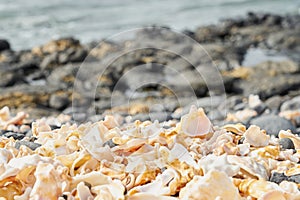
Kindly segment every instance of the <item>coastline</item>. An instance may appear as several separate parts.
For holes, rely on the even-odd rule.
[[[153,108],[155,114],[167,113],[167,118],[171,118],[171,113],[201,99],[209,98],[209,92],[207,80],[212,80],[216,72],[205,70],[211,66],[216,67],[221,78],[219,87],[225,91],[215,91],[215,97],[221,94],[240,99],[247,98],[252,94],[258,94],[263,101],[277,96],[283,101],[299,95],[300,78],[299,71],[299,43],[300,19],[299,15],[285,16],[257,13],[249,13],[243,18],[224,20],[217,25],[203,26],[193,31],[186,31],[182,34],[178,34],[167,28],[153,27],[137,31],[134,39],[121,42],[104,41],[97,43],[81,44],[79,40],[72,38],[62,38],[29,50],[15,51],[9,49],[1,51],[0,56],[0,107],[7,106],[16,111],[28,108],[33,118],[63,113],[72,115],[72,107],[74,87],[74,82],[78,77],[77,73],[81,66],[83,77],[79,81],[81,85],[92,84],[91,74],[98,74],[101,69],[95,69],[96,65],[102,65],[104,60],[124,50],[141,49],[136,51],[119,56],[111,65],[107,66],[93,97],[79,97],[78,102],[87,101],[95,105],[92,118],[101,118],[102,114],[111,110],[113,91],[121,106],[115,106],[113,111],[125,115],[137,115],[145,119],[149,118],[149,104],[162,103],[159,109]],[[158,72],[148,71],[132,72],[132,77],[123,77],[124,74],[139,65],[148,65],[152,70],[158,68]],[[148,47],[159,42],[164,47],[177,51],[178,55]],[[157,82],[141,88],[132,87],[144,79],[152,79]],[[196,51],[195,44],[189,41],[196,40],[205,49]],[[246,66],[241,65],[247,61],[251,60],[258,61]],[[190,98],[189,87],[195,92],[194,98]],[[122,88],[113,89],[121,79]],[[159,85],[162,83],[167,84],[172,89]],[[182,83],[182,74],[188,82]],[[218,109],[213,109],[213,113],[219,113]],[[182,99],[181,103],[176,99],[178,96]],[[170,69],[175,69],[176,73],[171,73]],[[227,117],[218,116],[219,120]],[[184,55],[189,62],[183,60]],[[203,78],[202,71],[207,77]],[[228,110],[229,113],[237,110]],[[134,91],[136,97],[132,98]],[[165,68],[156,65],[166,66]],[[140,107],[140,110],[133,107]],[[197,69],[202,72],[197,73]],[[172,102],[170,107],[168,102]]]

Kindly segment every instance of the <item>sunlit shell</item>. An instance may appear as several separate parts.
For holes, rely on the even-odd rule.
[[[238,123],[239,124],[228,124],[222,127],[222,129],[225,129],[226,131],[234,133],[239,135],[243,135],[243,134],[246,130],[246,126],[242,124]]]
[[[233,155],[229,155],[228,158],[227,157],[229,163],[239,166],[240,168],[241,175],[250,176],[248,177],[262,179],[268,180],[268,170],[262,164],[258,162],[254,159],[250,157],[242,157]]]
[[[46,163],[39,163],[37,166],[35,173],[36,181],[34,185],[30,194],[30,198],[33,199],[43,199],[41,198],[48,199],[57,199],[62,193],[61,182],[59,178],[59,174],[54,169],[53,165]]]
[[[252,146],[257,147],[265,146],[269,144],[270,136],[262,132],[258,126],[252,125],[245,131],[244,136],[245,138],[244,143],[248,143]]]
[[[189,113],[183,116],[181,119],[180,126],[181,124],[181,131],[185,134],[192,137],[201,136],[199,137],[204,137],[210,133],[211,131],[212,133],[212,125],[210,121],[202,108],[197,109],[195,106],[192,106]]]
[[[191,156],[187,150],[183,145],[176,143],[175,143],[174,147],[171,149],[170,154],[168,160],[170,162],[171,162],[175,159],[178,159],[179,161],[184,162],[193,167],[196,169],[199,169],[199,167],[195,161]]]
[[[153,199],[158,200],[178,200],[178,198],[166,196],[159,196],[155,194],[143,193],[137,193],[127,197],[126,200],[155,200]]]
[[[240,168],[239,166],[229,163],[227,159],[228,156],[226,154],[220,155],[222,156],[217,156],[213,154],[211,154],[204,157],[199,161],[199,164],[205,174],[206,174],[210,171],[221,171],[225,173],[229,176],[233,176],[237,174],[239,172]]]
[[[100,185],[92,187],[91,192],[96,195],[95,200],[124,200],[125,198],[124,194],[125,188],[122,184],[120,180],[114,180],[109,183],[110,184]]]
[[[183,200],[200,200],[215,199],[219,198],[224,199],[238,200],[242,199],[237,189],[234,185],[230,179],[224,172],[216,171],[210,171],[210,172],[204,175],[203,177],[199,176],[194,176],[193,180],[188,183],[185,188],[182,189],[179,194],[179,198]]]
[[[250,151],[250,144],[248,143],[244,144],[241,144],[237,145],[238,150],[238,154],[242,156],[246,156]]]
[[[83,183],[85,182],[80,182],[77,186],[76,190],[77,189],[78,198],[81,199],[90,200],[94,199],[92,193],[91,195],[90,189]]]
[[[175,170],[171,169],[166,169],[162,174],[158,175],[154,181],[150,183],[132,188],[128,193],[128,195],[132,195],[136,193],[142,193],[155,194],[159,196],[162,195],[174,195],[176,192],[179,180],[180,180],[180,176],[179,175]]]
[[[254,198],[259,198],[271,191],[274,190],[281,191],[281,188],[275,183],[267,181],[262,179],[258,180],[252,179],[243,179],[245,180],[241,180],[238,186],[240,192],[246,195],[248,195]]]

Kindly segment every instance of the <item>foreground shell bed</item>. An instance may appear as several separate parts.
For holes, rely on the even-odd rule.
[[[163,123],[147,121],[124,122],[123,117],[111,116],[106,116],[104,120],[94,123],[89,123],[78,125],[69,123],[70,118],[64,115],[40,119],[31,124],[27,124],[27,114],[22,112],[12,117],[9,110],[6,106],[0,110],[0,128],[1,132],[10,131],[22,133],[28,131],[33,134],[17,141],[12,137],[2,135],[0,139],[0,199],[13,199],[17,200],[36,199],[129,200],[174,200],[178,199],[189,200],[249,200],[255,199],[264,200],[287,200],[300,199],[300,163],[300,137],[287,130],[281,130],[277,138],[269,135],[258,126],[252,125],[248,128],[241,124],[228,124],[222,127],[214,127],[202,109],[192,106],[190,112],[182,117],[180,121],[171,120]],[[281,144],[283,140],[290,141],[290,147]],[[54,128],[53,124],[59,125]]]

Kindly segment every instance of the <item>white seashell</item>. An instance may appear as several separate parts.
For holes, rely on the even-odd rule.
[[[239,155],[243,156],[247,155],[250,151],[250,144],[248,143],[244,144],[241,144],[237,145],[238,149],[238,151]]]
[[[30,194],[30,199],[56,199],[61,195],[62,191],[61,186],[62,188],[62,184],[60,180],[59,175],[52,165],[47,163],[39,163],[34,174],[36,178],[36,181],[34,185]]]
[[[80,182],[77,186],[77,192],[79,199],[90,200],[94,199],[92,193],[91,195],[90,189],[83,183],[85,182]]]
[[[229,177],[223,172],[217,171],[213,171],[213,170],[203,176],[194,176],[194,178],[181,190],[179,194],[179,198],[182,200],[203,200],[221,198],[221,199],[240,200],[242,199],[237,188],[235,186]]]
[[[196,106],[191,106],[190,112],[182,117],[180,122],[181,130],[183,133],[191,137],[201,136],[205,136],[211,132],[213,131],[212,128],[212,124],[206,115],[203,109],[201,108],[197,109]]]
[[[244,142],[244,143],[248,143],[252,146],[257,147],[261,147],[266,146],[268,145],[270,140],[270,136],[262,132],[259,127],[255,125],[251,125],[246,131],[244,134],[245,139]]]
[[[178,200],[178,198],[166,196],[159,196],[155,194],[141,193],[135,193],[137,194],[133,194],[133,195],[128,197],[128,198],[125,199],[128,200],[155,200],[153,199],[158,200]]]
[[[228,155],[228,157],[227,158],[229,163],[239,166],[239,167],[251,175],[260,179],[268,180],[268,172],[266,168],[261,164],[259,162],[255,161],[255,159],[251,157],[244,157],[233,155]]]
[[[237,174],[239,172],[240,168],[239,166],[229,163],[227,159],[228,156],[226,154],[220,155],[222,156],[217,156],[213,154],[210,154],[205,157],[204,157],[199,161],[199,165],[200,165],[204,173],[205,174],[206,174],[210,171],[221,171],[225,173],[229,176],[233,176]]]
[[[135,187],[131,189],[128,193],[129,195],[137,193],[141,193],[154,194],[159,196],[164,195],[170,195],[174,194],[176,190],[176,185],[177,187],[179,180],[180,182],[180,177],[176,170],[172,169],[166,169],[162,174],[158,175],[154,181],[150,183],[140,186]]]
[[[184,162],[189,165],[196,169],[199,169],[199,167],[196,162],[191,156],[186,148],[182,145],[178,143],[175,143],[174,147],[171,150],[169,155],[168,162],[171,162],[177,159],[181,162]]]

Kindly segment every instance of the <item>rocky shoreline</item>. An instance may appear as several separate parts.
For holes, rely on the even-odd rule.
[[[189,108],[191,104],[196,104],[200,107],[204,107],[211,118],[217,124],[226,120],[250,124],[252,120],[257,120],[261,117],[277,115],[284,117],[275,120],[288,120],[289,128],[300,134],[300,119],[300,89],[300,19],[300,15],[284,16],[256,13],[249,13],[244,18],[223,20],[219,24],[210,26],[200,27],[192,31],[184,31],[185,36],[174,32],[167,28],[153,27],[139,30],[134,38],[119,42],[108,41],[94,42],[85,45],[73,38],[62,38],[28,50],[14,51],[6,40],[0,40],[0,108],[7,106],[15,113],[22,110],[31,114],[32,119],[44,116],[56,116],[61,113],[72,115],[75,112],[89,114],[87,120],[95,121],[103,118],[105,114],[112,112],[123,116],[132,115],[132,120],[137,119],[145,120],[150,119],[164,121],[171,118],[179,119]],[[102,65],[117,54],[117,57],[106,68],[102,76],[95,79],[91,78],[93,74],[99,74],[100,70],[97,66]],[[217,84],[214,71],[206,70],[217,67],[223,85]],[[250,106],[253,96],[250,94],[257,94],[261,100],[256,106]],[[93,104],[92,112],[81,111],[79,106]],[[198,42],[206,51],[198,51],[192,39]],[[93,95],[83,93],[96,85]],[[144,66],[141,71],[134,71],[135,66]],[[260,119],[266,124],[275,119]],[[75,80],[79,86],[78,91],[74,91]],[[182,76],[189,82],[183,83]],[[226,95],[226,102],[220,97]],[[191,99],[190,88],[194,93]],[[130,76],[125,76],[126,72],[130,72]],[[159,44],[160,49],[156,48],[155,44]],[[163,49],[171,49],[174,53]],[[128,52],[118,56],[123,51]],[[244,117],[235,117],[239,115],[244,115]],[[210,83],[212,88],[207,88]],[[188,35],[191,39],[185,39]]]

